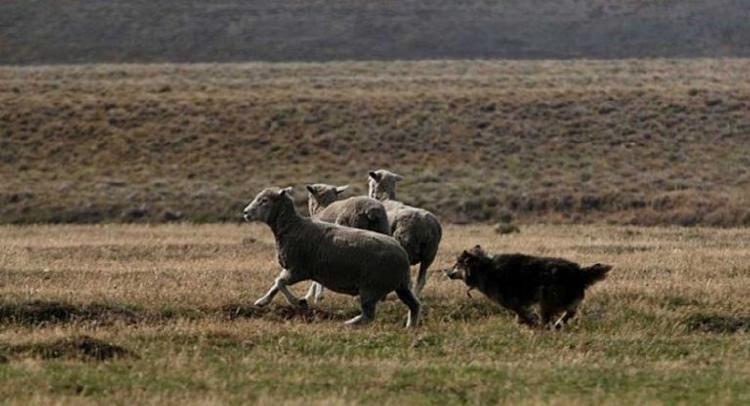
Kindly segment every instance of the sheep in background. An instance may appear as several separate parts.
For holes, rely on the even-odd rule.
[[[305,186],[308,192],[308,207],[310,216],[318,220],[376,232],[389,235],[390,231],[386,211],[382,203],[375,199],[365,196],[356,196],[339,201],[341,194],[349,187],[323,184],[313,184]]]
[[[403,246],[409,256],[410,265],[420,264],[415,292],[419,297],[427,281],[427,270],[434,260],[437,252],[442,235],[442,228],[436,216],[426,210],[409,206],[396,200],[396,185],[403,177],[387,170],[382,169],[369,172],[369,196],[382,202],[386,210],[391,231],[391,235]]]
[[[257,306],[267,305],[280,291],[293,306],[306,306],[307,302],[294,296],[287,287],[304,280],[314,280],[332,291],[359,297],[363,313],[345,322],[349,324],[363,324],[374,320],[377,303],[394,290],[398,297],[409,309],[407,327],[416,326],[419,321],[421,304],[410,289],[410,267],[407,254],[398,242],[392,237],[370,231],[351,228],[313,220],[300,216],[296,211],[288,189],[266,188],[242,211],[246,220],[267,223],[274,234],[279,262],[283,269],[266,295],[255,302]]]
[[[322,221],[359,229],[368,230],[384,234],[391,235],[385,207],[379,201],[365,196],[351,197],[343,200],[339,200],[342,194],[349,186],[337,186],[325,184],[313,184],[305,186],[308,192],[308,207],[311,218]],[[322,298],[323,286],[314,282],[304,298],[315,303]]]

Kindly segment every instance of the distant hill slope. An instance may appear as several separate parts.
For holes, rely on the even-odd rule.
[[[603,221],[629,224],[750,225],[750,59],[709,60],[562,61],[522,61],[355,62],[315,64],[104,65],[57,67],[0,68],[0,223],[194,220],[199,221],[238,220],[241,209],[262,187],[295,185],[302,205],[305,182],[349,183],[354,193],[365,193],[367,171],[385,166],[406,176],[398,191],[402,200],[432,210],[447,222],[492,222],[511,215],[524,222],[576,222]]]
[[[0,64],[62,64],[104,62],[116,63],[167,62],[288,61],[498,58],[526,59],[547,58],[618,58],[750,56],[750,0],[465,0],[361,1],[339,0],[136,0],[122,1],[100,0],[25,0],[0,2]]]

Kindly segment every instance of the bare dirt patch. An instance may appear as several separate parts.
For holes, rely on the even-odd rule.
[[[107,342],[85,335],[81,335],[73,337],[60,339],[55,341],[8,346],[5,351],[12,356],[19,357],[36,357],[44,359],[73,359],[85,361],[105,361],[113,359],[138,357],[133,353],[121,346]]]

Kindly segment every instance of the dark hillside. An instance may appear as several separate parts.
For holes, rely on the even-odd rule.
[[[176,62],[281,61],[503,58],[518,59],[684,57],[750,56],[750,3],[746,0],[460,0],[364,1],[323,0],[137,0],[121,1],[99,0],[25,0],[0,2],[0,64],[36,64]]]

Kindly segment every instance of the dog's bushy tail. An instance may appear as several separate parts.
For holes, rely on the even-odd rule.
[[[606,279],[607,274],[613,267],[609,265],[605,265],[597,263],[597,264],[582,269],[583,273],[583,279],[585,287],[588,287],[599,281]]]

